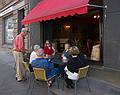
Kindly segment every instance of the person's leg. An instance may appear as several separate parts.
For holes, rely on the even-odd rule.
[[[16,52],[16,70],[17,80],[20,81],[22,80],[23,76],[22,75],[22,71],[21,67],[23,63],[21,62],[23,62],[21,58],[21,52]]]
[[[53,68],[53,69],[47,72],[47,78],[50,78],[54,76],[55,74],[55,76],[59,74],[60,72],[59,68]],[[54,81],[55,83],[55,77],[53,78],[49,81],[49,87],[51,87],[53,83]]]
[[[68,78],[67,74],[64,74],[65,81],[67,85],[66,87],[69,88],[74,88],[74,85],[72,80]]]
[[[13,51],[13,54],[15,62],[16,74],[16,80],[17,78],[17,52],[15,51]]]
[[[29,68],[30,72],[33,72],[33,68],[32,68],[31,64],[29,64]]]
[[[62,65],[61,63],[59,67],[60,69],[61,77],[64,77],[65,72],[64,69],[67,63],[62,63]]]
[[[59,68],[54,68],[50,70],[46,70],[47,79],[48,78],[49,78],[60,73],[60,72]]]
[[[20,71],[21,75],[19,76],[22,76],[22,79],[25,74],[25,67],[23,63],[23,53],[21,51],[19,56],[20,66]]]

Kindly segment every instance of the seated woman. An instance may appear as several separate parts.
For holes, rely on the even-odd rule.
[[[65,65],[69,60],[70,59],[73,57],[69,54],[69,51],[70,45],[67,41],[64,46],[65,49],[64,50],[62,54],[63,55],[57,56],[59,57],[53,56],[55,57],[51,59],[51,62],[55,64],[56,67],[60,67],[62,71],[61,72],[65,71],[64,70],[64,67],[67,65]]]
[[[37,55],[36,56],[36,51],[40,49],[40,46],[38,45],[34,45],[33,49],[35,49],[31,52],[30,57],[30,63],[29,61],[30,65],[32,61],[36,59]]]
[[[69,75],[66,71],[67,68],[67,72],[68,71],[72,73],[78,73],[79,68],[86,66],[87,64],[84,54],[80,53],[79,49],[75,46],[74,46],[70,48],[69,53],[73,56],[71,57],[73,58],[68,61],[64,70],[65,70],[65,77],[64,75],[67,86],[67,88],[74,88],[74,85],[71,79],[68,78]]]
[[[30,55],[30,60],[29,64],[30,62],[29,67],[30,71],[33,72],[33,68],[31,66],[32,61],[36,59],[37,57],[36,53],[38,49],[39,51],[40,47],[39,45],[34,45],[33,50]]]
[[[54,75],[58,74],[59,73],[59,69],[58,68],[54,68],[54,65],[48,61],[48,60],[44,58],[44,50],[43,49],[39,49],[38,51],[37,49],[36,55],[37,53],[37,57],[34,61],[33,59],[31,66],[33,67],[40,68],[44,68],[46,71],[46,77],[49,78],[53,76]]]
[[[70,45],[67,41],[64,46],[64,50],[61,57],[62,57],[62,61],[60,65],[61,75],[62,77],[64,74],[64,69],[67,63],[72,57],[73,56],[69,53]]]
[[[55,54],[55,50],[52,45],[50,41],[48,39],[45,43],[44,50],[45,56],[46,58],[50,58],[54,56]]]
[[[64,50],[62,56],[62,62],[65,63],[69,61],[69,59],[73,58],[72,57],[69,52],[70,46],[70,44],[66,42],[64,46]]]

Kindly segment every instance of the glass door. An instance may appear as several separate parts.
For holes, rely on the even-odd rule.
[[[5,29],[4,36],[4,40],[5,44],[12,44],[13,39],[14,37],[13,36],[14,26],[13,21],[13,17],[11,16],[7,17],[5,19],[5,27],[4,31]]]

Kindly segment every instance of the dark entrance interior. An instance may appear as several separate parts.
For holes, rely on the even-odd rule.
[[[62,52],[64,49],[64,43],[69,40],[73,45],[77,45],[80,49],[82,51],[90,58],[93,45],[99,43],[101,48],[102,46],[102,40],[101,36],[102,32],[103,16],[103,9],[99,7],[89,7],[88,13],[87,14],[79,15],[76,14],[75,16],[62,17],[62,18],[48,21],[44,22],[43,21],[44,31],[44,41],[47,40],[51,40],[57,44],[57,48],[58,52]],[[90,3],[88,4],[97,4],[102,5],[102,0],[96,0],[99,2],[94,2],[94,0],[90,0]],[[102,57],[101,56],[100,61],[102,60]],[[102,51],[100,53],[102,56]],[[89,51],[88,49],[89,47]]]
[[[25,14],[25,10],[23,9],[22,9],[18,11],[18,33],[20,33],[22,28],[25,26],[21,24],[21,22],[24,18]]]

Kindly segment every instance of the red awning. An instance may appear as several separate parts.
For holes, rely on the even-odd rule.
[[[44,1],[39,1],[41,2],[37,4],[37,6],[32,9],[26,17],[22,20],[22,24],[29,24],[35,22],[36,22],[40,21],[45,20],[43,21],[48,20],[62,17],[63,16],[65,17],[69,15],[74,16],[72,15],[79,14],[84,14],[88,12],[88,8],[87,10],[88,6],[87,5],[89,0],[42,0]]]

